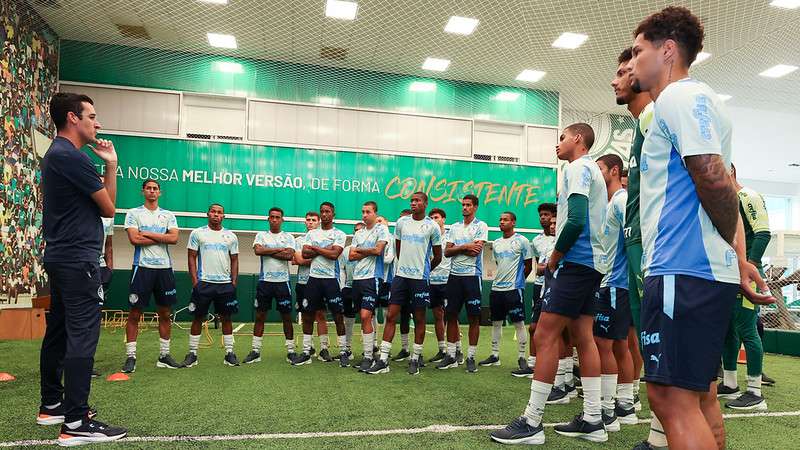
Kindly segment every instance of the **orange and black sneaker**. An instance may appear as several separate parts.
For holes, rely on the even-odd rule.
[[[95,420],[90,419],[83,421],[77,428],[69,428],[66,424],[62,424],[60,433],[57,441],[59,446],[74,446],[92,443],[106,442],[115,441],[124,437],[127,435],[127,430],[120,427],[111,426]]]
[[[42,405],[37,416],[37,424],[45,426],[52,425],[62,424],[65,418],[64,413],[63,403],[60,403],[52,408],[48,408]],[[88,418],[92,419],[97,415],[97,411],[94,408],[90,407],[88,413]]]

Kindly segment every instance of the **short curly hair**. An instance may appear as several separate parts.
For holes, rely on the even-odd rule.
[[[677,42],[686,62],[687,66],[693,63],[697,55],[703,49],[704,28],[698,17],[685,7],[670,6],[650,15],[640,22],[633,34],[635,37],[643,33],[645,40],[660,43],[667,39],[671,39]]]

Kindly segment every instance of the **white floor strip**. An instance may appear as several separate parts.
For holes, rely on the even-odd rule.
[[[448,433],[467,431],[494,430],[504,427],[504,425],[475,425],[467,426],[445,425],[432,425],[422,428],[375,430],[361,430],[337,432],[278,433],[226,435],[176,436],[138,436],[128,437],[120,441],[124,443],[137,442],[195,442],[218,441],[260,440],[321,438],[340,437],[354,437],[377,436],[401,434]],[[758,417],[773,417],[800,416],[800,411],[789,411],[787,412],[765,412],[723,415],[725,419],[736,419]],[[21,440],[15,441],[0,442],[0,447],[25,447],[41,445],[55,445],[57,440]],[[563,423],[545,423],[544,426],[550,428]],[[650,423],[650,419],[639,419],[640,424]]]

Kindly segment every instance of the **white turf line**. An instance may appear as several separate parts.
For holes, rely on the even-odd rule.
[[[241,329],[245,327],[246,323],[242,323],[234,329],[233,330],[232,332],[235,333],[239,332]]]
[[[262,440],[289,439],[325,438],[336,437],[361,437],[408,434],[439,433],[449,433],[467,431],[493,430],[503,428],[505,425],[476,425],[466,426],[444,425],[432,425],[421,428],[376,430],[363,430],[336,432],[279,433],[224,435],[178,436],[136,436],[124,438],[120,443],[133,442],[192,442],[215,441]],[[767,412],[736,414],[723,414],[724,419],[734,419],[758,417],[771,417],[800,416],[800,411],[789,411],[787,412]],[[58,442],[54,440],[27,440],[0,442],[0,447],[22,447],[42,445],[54,445]],[[567,423],[544,423],[545,428]],[[650,419],[639,419],[639,424],[650,424]]]

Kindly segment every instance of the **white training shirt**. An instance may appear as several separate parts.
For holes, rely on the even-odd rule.
[[[446,242],[456,245],[460,245],[477,241],[488,241],[488,225],[475,217],[471,223],[465,226],[463,221],[456,222],[450,228]],[[483,250],[478,256],[471,256],[464,254],[459,254],[451,258],[451,274],[460,276],[471,275],[482,276],[482,262]]]
[[[451,268],[451,258],[444,256],[444,252],[449,232],[447,229],[444,234],[444,238],[441,245],[442,251],[442,259],[439,265],[431,271],[430,278],[430,285],[442,285],[447,283]]]
[[[354,270],[355,270],[357,261],[350,261],[348,256],[351,246],[346,246],[338,259],[339,276],[338,278],[340,289],[348,288],[352,288],[354,277]]]
[[[107,218],[103,217],[102,220],[103,229],[104,237],[100,255],[99,260],[99,267],[107,267],[107,265],[104,257],[105,255],[105,246],[106,238],[114,234],[114,218]]]
[[[496,275],[491,286],[493,291],[509,291],[517,289],[524,289],[525,283],[525,261],[532,259],[531,245],[527,238],[517,233],[508,238],[502,236],[494,241],[492,247],[492,252],[496,262]]]
[[[128,210],[125,220],[125,229],[134,228],[140,231],[147,231],[164,234],[169,230],[178,228],[177,222],[173,213],[161,208],[151,211],[144,206]],[[157,269],[172,267],[167,244],[153,244],[151,245],[139,245],[135,246],[133,262],[133,266],[138,266]]]
[[[232,281],[231,272],[230,255],[235,255],[239,253],[238,240],[235,234],[229,230],[223,228],[219,230],[212,230],[207,225],[193,230],[190,235],[187,248],[197,252],[197,276],[200,281],[212,283],[228,283]]]
[[[608,203],[606,213],[606,219],[602,235],[603,245],[605,252],[603,259],[604,268],[606,273],[601,282],[601,287],[614,287],[628,290],[628,268],[627,255],[625,248],[624,226],[628,195],[626,189],[619,189],[612,196]]]
[[[556,225],[556,242],[566,223],[569,212],[568,199],[571,194],[585,195],[588,199],[588,213],[587,222],[577,240],[563,257],[564,261],[580,264],[594,269],[601,273],[603,268],[602,259],[604,252],[600,237],[604,225],[606,208],[608,197],[604,179],[597,164],[587,154],[564,166],[563,181],[558,197],[558,213]]]
[[[538,264],[545,263],[552,253],[555,245],[555,236],[547,235],[543,233],[534,237],[534,238],[531,242],[531,248],[533,256]],[[534,285],[544,285],[544,275],[539,275],[534,279]],[[534,273],[536,269],[534,266]]]
[[[420,220],[414,220],[412,216],[405,216],[398,219],[395,230],[395,238],[401,241],[399,257],[396,261],[395,275],[411,279],[430,280],[430,265],[433,245],[441,245],[441,236],[439,225],[427,216]]]
[[[388,245],[391,240],[389,231],[385,225],[377,223],[370,229],[364,227],[355,233],[351,245],[358,248],[375,248],[380,241],[384,242]],[[355,265],[352,279],[361,280],[375,278],[383,279],[384,275],[384,255],[378,256],[370,256],[353,262]],[[347,258],[349,251],[343,253]],[[384,248],[384,254],[388,251]]]
[[[653,123],[643,145],[640,164],[641,180],[640,186],[641,222],[643,249],[643,270],[646,276],[673,275],[680,274],[726,283],[739,283],[739,273],[736,253],[718,232],[700,202],[695,185],[684,163],[686,157],[698,155],[720,155],[726,166],[730,167],[732,126],[724,104],[710,87],[689,77],[668,85],[655,101]]]
[[[289,282],[289,261],[262,254],[260,257],[260,265],[259,280],[269,282]],[[257,233],[254,242],[254,246],[259,245],[265,248],[288,248],[295,249],[295,240],[291,234],[283,231],[279,233],[274,233],[270,231],[262,231]]]
[[[308,278],[309,278],[310,266],[306,265],[298,265],[297,274],[297,284],[303,285],[307,284]],[[308,243],[307,239],[307,235],[302,235],[295,238],[295,250],[301,252],[303,245]]]
[[[307,241],[304,245],[323,247],[338,246],[344,249],[346,241],[346,236],[344,232],[334,227],[325,231],[321,227],[310,231],[306,235]],[[318,255],[312,259],[309,275],[314,278],[339,279],[339,267],[338,259],[331,260],[321,255]]]

